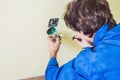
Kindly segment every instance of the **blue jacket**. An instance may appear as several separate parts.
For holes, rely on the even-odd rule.
[[[120,46],[120,24],[116,25],[117,26],[110,30],[108,30],[108,25],[106,24],[102,26],[101,27],[96,33],[94,37],[94,42],[93,40],[94,48],[92,48],[92,49],[88,47],[85,48],[73,59],[60,67],[59,68],[58,63],[57,61],[54,57],[50,59],[46,70],[45,75],[46,80],[120,80]]]

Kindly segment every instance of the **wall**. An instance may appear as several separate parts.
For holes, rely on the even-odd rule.
[[[120,1],[118,0],[108,0],[110,5],[111,10],[115,19],[117,22],[118,23],[120,23]]]
[[[0,0],[0,80],[16,80],[28,77],[36,76],[44,74],[45,67],[46,67],[49,56],[47,45],[47,37],[46,32],[48,25],[48,20],[52,17],[57,17],[62,14],[61,13],[64,8],[65,2],[67,1],[63,0]]]
[[[47,24],[49,19],[55,17],[60,17],[60,21],[58,27],[59,32],[62,32],[63,35],[66,35],[71,36],[75,33],[68,29],[67,29],[61,17],[63,11],[66,3],[69,1],[65,0],[0,0],[0,80],[16,80],[28,77],[37,76],[44,74],[45,69],[47,64],[48,59],[49,61],[49,56],[47,44],[47,37],[46,32],[48,24]],[[70,39],[63,38],[61,47],[59,52],[58,53],[58,60],[60,64],[61,65],[65,63],[72,58],[80,51],[81,47],[80,47]],[[120,4],[119,6],[120,1],[116,0],[109,0],[114,16],[119,23],[120,19]],[[116,5],[117,3],[117,7]]]

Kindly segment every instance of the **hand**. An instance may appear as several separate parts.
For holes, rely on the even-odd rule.
[[[57,53],[60,47],[60,42],[61,44],[60,40],[61,38],[57,36],[57,37],[54,35],[50,36],[48,38],[48,45],[49,49],[50,57],[56,57],[57,55]]]
[[[76,35],[76,36],[73,37],[73,40],[77,43],[84,48],[85,47],[92,47],[92,45],[90,41],[86,41],[85,39],[81,37]]]

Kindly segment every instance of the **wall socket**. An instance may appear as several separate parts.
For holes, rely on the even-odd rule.
[[[55,27],[57,27],[59,19],[60,18],[52,18],[50,20],[49,19],[48,28]]]

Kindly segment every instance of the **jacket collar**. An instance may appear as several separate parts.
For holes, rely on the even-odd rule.
[[[108,30],[108,24],[105,24],[101,26],[100,29],[98,29],[94,36],[93,43],[94,46],[96,46],[99,41],[102,40],[102,39],[107,32]]]

